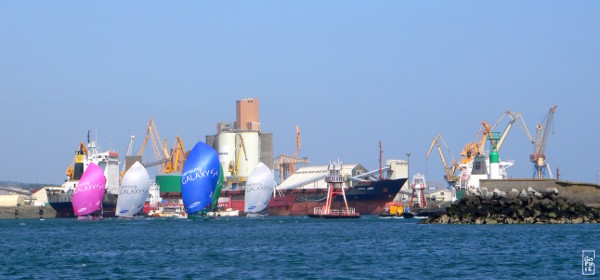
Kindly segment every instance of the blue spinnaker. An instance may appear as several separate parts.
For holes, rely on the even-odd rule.
[[[187,157],[182,173],[181,184],[181,190],[184,206],[188,214],[192,214],[202,210],[211,204],[216,185],[220,174],[220,165],[217,152],[210,146],[202,142],[198,142]]]

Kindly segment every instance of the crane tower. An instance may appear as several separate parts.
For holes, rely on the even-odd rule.
[[[301,143],[300,130],[298,126],[296,126],[296,138],[294,152],[294,156],[284,155],[279,155],[274,159],[275,169],[279,171],[280,182],[282,182],[295,172],[296,168],[296,164],[307,164],[311,162],[306,157],[298,158],[298,153],[301,148]]]
[[[545,162],[546,157],[545,152],[546,144],[549,132],[549,128],[552,124],[553,118],[557,105],[551,107],[545,119],[545,126],[541,123],[536,123],[536,136],[533,153],[530,156],[530,160],[534,166],[534,178],[541,179],[548,177],[552,178],[553,177],[548,163]]]

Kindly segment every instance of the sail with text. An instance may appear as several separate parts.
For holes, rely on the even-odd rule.
[[[259,162],[250,175],[247,182],[245,192],[245,208],[244,212],[249,213],[258,213],[265,210],[273,194],[275,183],[272,171],[267,166],[261,162]]]
[[[210,146],[202,142],[198,142],[190,152],[183,167],[181,181],[181,192],[184,206],[188,214],[198,213],[204,215],[211,209],[205,209],[213,202],[213,198],[219,179],[222,174],[217,152]],[[218,197],[221,191],[216,196]]]
[[[102,202],[104,195],[106,183],[106,178],[103,171],[99,166],[92,162],[88,166],[85,170],[74,191],[72,199],[72,205],[76,216],[83,216],[91,214],[96,211],[100,210],[102,206]]]
[[[150,185],[150,176],[145,167],[137,161],[127,170],[122,179],[116,209],[116,215],[123,217],[132,217],[141,211],[146,200],[147,199]]]

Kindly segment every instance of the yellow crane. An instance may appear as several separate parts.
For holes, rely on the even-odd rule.
[[[139,156],[143,156],[148,139],[150,138],[152,143],[155,160],[154,162],[148,162],[142,165],[146,167],[154,166],[155,165],[159,165],[159,172],[163,174],[165,166],[160,164],[165,163],[170,160],[170,156],[166,148],[166,139],[165,141],[165,145],[163,145],[155,123],[154,122],[152,116],[147,126],[147,132],[144,140],[137,154]]]
[[[294,156],[284,155],[280,155],[275,157],[274,161],[275,169],[279,171],[280,182],[282,182],[295,172],[296,168],[296,164],[307,164],[311,162],[306,157],[298,158],[298,153],[301,148],[301,141],[300,130],[298,125],[296,125],[296,135],[294,152]]]
[[[168,173],[181,172],[186,159],[186,155],[184,147],[182,142],[179,136],[176,136],[175,144],[171,151],[171,154],[164,168],[164,173]]]
[[[456,161],[444,139],[441,134],[438,134],[433,140],[431,144],[427,154],[426,159],[427,161],[430,154],[433,149],[436,145],[441,158],[445,173],[444,177],[447,182],[451,185],[455,185],[459,179],[455,174],[460,165]],[[448,166],[443,152],[440,143],[439,145],[440,140],[444,145],[450,155],[452,159],[452,162],[450,166]]]
[[[502,132],[496,145],[496,151],[499,151],[503,144],[512,126],[516,123],[526,135],[533,144],[533,140],[522,116],[520,113],[507,110],[492,127],[484,120],[482,122],[474,142],[466,144],[461,153],[463,165],[464,164],[471,162],[475,156],[482,154],[484,150],[485,143],[490,133],[507,117],[511,118],[506,127]],[[520,122],[516,121],[520,120]]]
[[[489,133],[490,133],[492,129],[490,125],[484,120],[482,122],[474,142],[467,143],[464,147],[461,153],[462,158],[461,161],[464,165],[465,164],[472,161],[474,157],[483,153],[484,149],[485,142]]]
[[[527,136],[529,140],[532,144],[535,142],[532,137],[522,116],[520,113],[507,110],[500,118],[492,127],[492,129],[496,128],[507,116],[511,119],[510,120],[501,135],[496,147],[498,152],[499,151],[507,136],[510,130],[514,123],[518,125],[523,133]],[[520,122],[517,121],[520,120]]]
[[[294,151],[294,158],[298,158],[298,153],[301,148],[301,141],[300,130],[298,125],[296,125],[296,139]],[[292,174],[293,172],[295,170],[292,170]]]
[[[248,159],[242,135],[238,133],[237,136],[239,139],[239,141],[236,146],[236,150],[237,158],[235,162],[235,164],[232,160],[229,165],[229,172],[231,172],[233,177],[234,176],[239,176],[239,167],[241,160],[241,155],[243,151],[243,153],[246,161],[248,161]]]

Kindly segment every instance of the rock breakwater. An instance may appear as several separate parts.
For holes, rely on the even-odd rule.
[[[554,188],[546,189],[540,192],[531,189],[519,191],[514,189],[507,193],[495,189],[491,192],[483,188],[474,192],[470,192],[461,199],[448,206],[446,213],[433,215],[424,220],[423,223],[438,224],[560,224],[583,223],[600,223],[600,210],[586,206],[582,203],[570,201],[559,195],[558,190]]]

